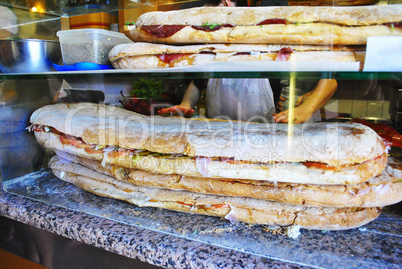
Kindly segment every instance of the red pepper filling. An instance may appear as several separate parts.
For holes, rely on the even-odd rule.
[[[178,202],[180,201],[176,202],[182,205],[189,206],[194,206],[191,204],[186,203],[182,202]]]
[[[169,37],[173,35],[185,27],[187,26],[185,25],[145,25],[141,27],[143,30],[151,34],[156,37],[160,38],[164,38]]]
[[[44,129],[46,128],[45,126],[41,125],[33,125],[32,127],[32,131],[41,132],[41,131],[46,132],[48,132]],[[52,127],[46,127],[50,129],[49,130],[49,131],[55,133],[59,135],[62,135],[63,133],[59,131]]]
[[[262,25],[277,24],[282,24],[286,25],[287,23],[288,22],[284,19],[279,19],[275,18],[277,19],[268,19],[263,21],[258,24],[258,25]]]
[[[235,54],[235,56],[242,55],[249,55],[252,53],[248,52],[239,52]]]
[[[190,53],[172,53],[170,54],[156,54],[155,56],[157,57],[162,61],[168,64],[175,60],[176,60],[183,57],[193,55]]]
[[[402,22],[398,22],[394,23],[387,23],[384,25],[391,26],[392,26],[396,28],[402,28]]]
[[[314,162],[303,162],[301,163],[307,167],[312,167],[324,170],[330,170],[332,171],[339,170],[343,169],[349,165],[333,166],[331,166],[324,163]],[[383,157],[383,155],[381,155],[375,158],[373,159],[379,159]],[[366,163],[368,162],[370,161],[366,161]]]
[[[337,169],[338,168],[331,166],[326,165],[328,164],[313,162],[303,162],[302,164],[307,167],[312,167],[325,170],[332,170],[332,171]]]
[[[209,208],[220,208],[229,207],[229,205],[225,204],[216,204],[214,205],[209,206],[201,205],[196,205],[196,207],[201,208],[199,209],[207,210]],[[194,205],[195,207],[195,205],[182,202],[178,201],[177,202],[177,203],[183,205],[193,207]]]
[[[140,27],[145,31],[154,36],[160,38],[164,38],[169,37],[173,35],[188,25],[144,25]],[[215,25],[190,26],[194,29],[209,32],[218,30],[224,27],[236,27],[232,24],[217,24]],[[259,26],[264,25],[281,24],[285,25],[290,24],[299,24],[297,23],[289,22],[284,19],[275,18],[273,19],[267,19],[257,24]],[[394,23],[386,23],[382,25],[391,26],[397,28],[402,28],[402,22],[396,22]],[[134,25],[130,23],[126,25]]]
[[[61,135],[60,136],[60,140],[62,144],[66,145],[70,145],[74,146],[78,148],[94,148],[95,146],[86,143],[80,138],[76,138],[76,137],[64,134],[63,134]]]
[[[194,54],[192,53],[171,53],[167,54],[155,54],[155,56],[159,58],[162,61],[168,64],[169,64],[173,61],[177,60],[184,57],[187,57]],[[288,47],[283,47],[278,53],[276,59],[276,61],[287,61],[293,51],[292,49]],[[234,56],[246,55],[250,55],[252,53],[250,52],[237,52]],[[217,53],[206,51],[202,51],[197,54],[215,54]]]
[[[395,129],[387,124],[375,123],[370,122],[363,119],[354,119],[351,121],[355,122],[360,123],[369,127],[375,131],[386,143],[393,147],[398,147],[402,148],[402,135]]]
[[[276,59],[274,60],[279,61],[288,61],[290,56],[293,51],[290,47],[283,47],[285,48],[281,48],[281,49],[277,55]]]

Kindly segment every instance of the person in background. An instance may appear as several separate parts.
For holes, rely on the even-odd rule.
[[[194,113],[193,107],[196,105],[200,97],[202,89],[206,88],[206,105],[207,117],[236,120],[262,122],[288,122],[301,123],[307,121],[312,116],[314,112],[322,108],[335,92],[337,89],[337,81],[334,79],[321,79],[312,90],[300,96],[296,101],[293,115],[293,119],[289,119],[289,109],[276,113],[275,112],[275,107],[280,111],[282,108],[283,97],[280,97],[281,91],[280,81],[276,80],[260,79],[209,79],[206,85],[206,80],[194,80],[190,83],[185,92],[181,104],[159,110],[160,114],[182,114],[188,117]]]
[[[194,1],[185,3],[181,5],[180,4],[180,9],[184,9],[198,7],[204,6],[205,7],[224,6],[231,6],[229,7],[238,6],[248,6],[248,1],[246,0],[201,0],[199,1]]]
[[[332,96],[336,91],[338,87],[338,82],[334,79],[320,79],[314,87],[310,85],[310,89],[313,87],[313,89],[303,94],[299,95],[294,105],[293,119],[289,119],[289,107],[291,104],[287,105],[286,110],[280,112],[273,115],[274,122],[281,122],[286,123],[288,122],[301,123],[305,122],[310,119],[313,114],[320,109],[329,101]],[[279,110],[283,110],[281,107],[281,101],[286,101],[282,97],[280,102],[278,102],[279,106]],[[301,89],[296,86],[296,91]],[[295,96],[298,96],[297,92]]]
[[[217,79],[213,78],[208,80],[194,80],[190,83],[185,92],[181,104],[171,107],[162,109],[157,113],[162,114],[182,114],[188,117],[195,113],[193,108],[197,103],[204,88],[206,88],[206,105],[207,117],[235,120],[262,122],[291,122],[300,123],[306,121],[330,99],[337,89],[337,82],[333,79],[321,79],[315,87],[309,92],[300,96],[297,100],[292,119],[290,120],[289,109],[282,111],[280,97],[282,89],[280,80],[270,80],[266,78],[258,79]],[[248,2],[243,0],[234,1],[226,0],[208,0],[203,6],[248,6]],[[279,113],[275,113],[275,108],[278,108]],[[282,96],[281,101],[286,101]]]

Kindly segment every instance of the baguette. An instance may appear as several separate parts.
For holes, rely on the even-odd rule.
[[[369,36],[402,35],[402,31],[399,26],[402,19],[402,5],[389,5],[387,6],[340,7],[314,7],[298,6],[276,7],[204,7],[164,12],[149,12],[140,16],[134,25],[126,25],[123,30],[127,37],[136,42],[146,42],[171,44],[198,43],[249,43],[282,44],[348,45],[365,45]]]
[[[35,132],[36,140],[44,147],[56,151],[60,151],[98,161],[104,166],[108,164],[120,166],[126,168],[138,169],[154,173],[163,174],[175,174],[194,177],[200,177],[242,179],[248,179],[262,181],[278,181],[291,183],[314,184],[358,184],[364,182],[377,175],[385,168],[387,161],[387,155],[384,154],[377,158],[358,164],[339,166],[334,167],[318,163],[302,162],[288,162],[258,163],[230,160],[226,158],[211,158],[211,160],[200,158],[190,158],[186,156],[162,155],[149,152],[140,152],[141,155],[133,155],[131,152],[123,153],[96,151],[90,150],[74,146],[75,143],[64,143],[64,140],[57,134],[50,132]]]
[[[73,184],[87,191],[103,196],[121,200],[140,206],[157,207],[177,211],[207,215],[226,218],[234,222],[238,221],[255,224],[282,225],[280,226],[298,225],[302,228],[324,230],[341,230],[354,228],[365,224],[377,218],[381,212],[381,208],[320,208],[290,205],[283,203],[251,198],[219,196],[215,195],[194,193],[186,191],[175,191],[158,188],[143,187],[124,182],[74,163],[70,163],[74,172],[67,172],[53,168],[53,173],[62,180]]]
[[[340,6],[350,6],[367,5],[371,5],[375,4],[379,2],[379,0],[343,0],[339,1],[327,0],[288,0],[288,3],[291,7],[292,5],[299,6],[333,6],[331,5]]]
[[[36,134],[42,132],[50,132],[63,134],[64,139],[74,138],[67,143],[78,143],[80,147],[95,148],[112,146],[116,150],[126,149],[131,151],[134,156],[137,149],[166,154],[180,154],[192,157],[204,157],[203,161],[211,161],[207,158],[221,157],[232,158],[236,161],[248,161],[256,163],[283,162],[316,162],[332,166],[338,166],[362,163],[382,156],[385,151],[385,145],[381,138],[370,128],[360,124],[352,123],[326,123],[298,124],[292,125],[292,132],[288,134],[289,128],[287,124],[267,124],[209,120],[196,120],[180,118],[150,117],[119,108],[100,104],[84,103],[75,104],[60,104],[45,106],[35,111],[30,117]]]
[[[303,62],[357,62],[355,49],[344,47],[314,46],[274,45],[217,44],[205,45],[172,46],[160,44],[144,43],[129,43],[115,46],[109,53],[109,58],[113,66],[117,69],[143,69],[176,67],[214,63],[221,62],[244,61],[280,61]],[[364,53],[364,49],[360,48],[360,52]]]
[[[276,201],[289,204],[320,207],[381,207],[397,203],[402,200],[402,176],[401,163],[391,158],[389,160],[390,165],[379,175],[362,184],[346,185],[314,185],[252,180],[220,178],[205,178],[182,176],[174,174],[169,175],[152,173],[136,169],[131,169],[113,165],[102,166],[100,161],[85,158],[63,152],[56,151],[58,157],[51,158],[50,167],[53,169],[62,170],[68,172],[74,172],[69,162],[62,160],[67,160],[84,166],[88,168],[116,178],[123,181],[139,186],[164,188],[174,190],[184,190],[192,192],[205,193],[218,195],[248,197],[252,198]]]

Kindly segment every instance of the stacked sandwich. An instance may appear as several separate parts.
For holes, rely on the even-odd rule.
[[[402,5],[392,5],[388,6],[336,7],[321,7],[298,6],[276,7],[205,7],[163,12],[151,12],[141,15],[136,22],[125,26],[124,30],[126,35],[136,43],[118,45],[110,51],[109,57],[114,67],[122,69],[139,69],[177,67],[222,62],[244,61],[265,62],[280,61],[303,62],[363,62],[365,57],[365,45],[369,36],[402,35],[401,23],[402,19]]]
[[[294,225],[309,229],[337,230],[358,227],[375,219],[380,213],[381,207],[398,202],[402,199],[402,173],[399,162],[387,157],[386,148],[381,138],[372,129],[357,123],[321,123],[294,125],[290,131],[286,124],[267,124],[143,116],[123,109],[99,104],[79,103],[49,105],[36,110],[31,117],[31,128],[40,144],[47,149],[53,150],[56,154],[50,161],[50,167],[57,177],[95,194],[123,200],[141,206],[159,207],[172,210],[223,217],[233,222],[287,226]]]

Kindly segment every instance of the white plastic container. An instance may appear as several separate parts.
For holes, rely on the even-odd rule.
[[[87,62],[105,65],[109,65],[111,64],[108,58],[109,51],[116,45],[124,43],[129,43],[133,42],[122,33],[99,29],[77,29],[75,30],[68,30],[58,31],[57,35],[59,38],[61,47],[63,62],[66,65],[70,65],[82,62]]]

